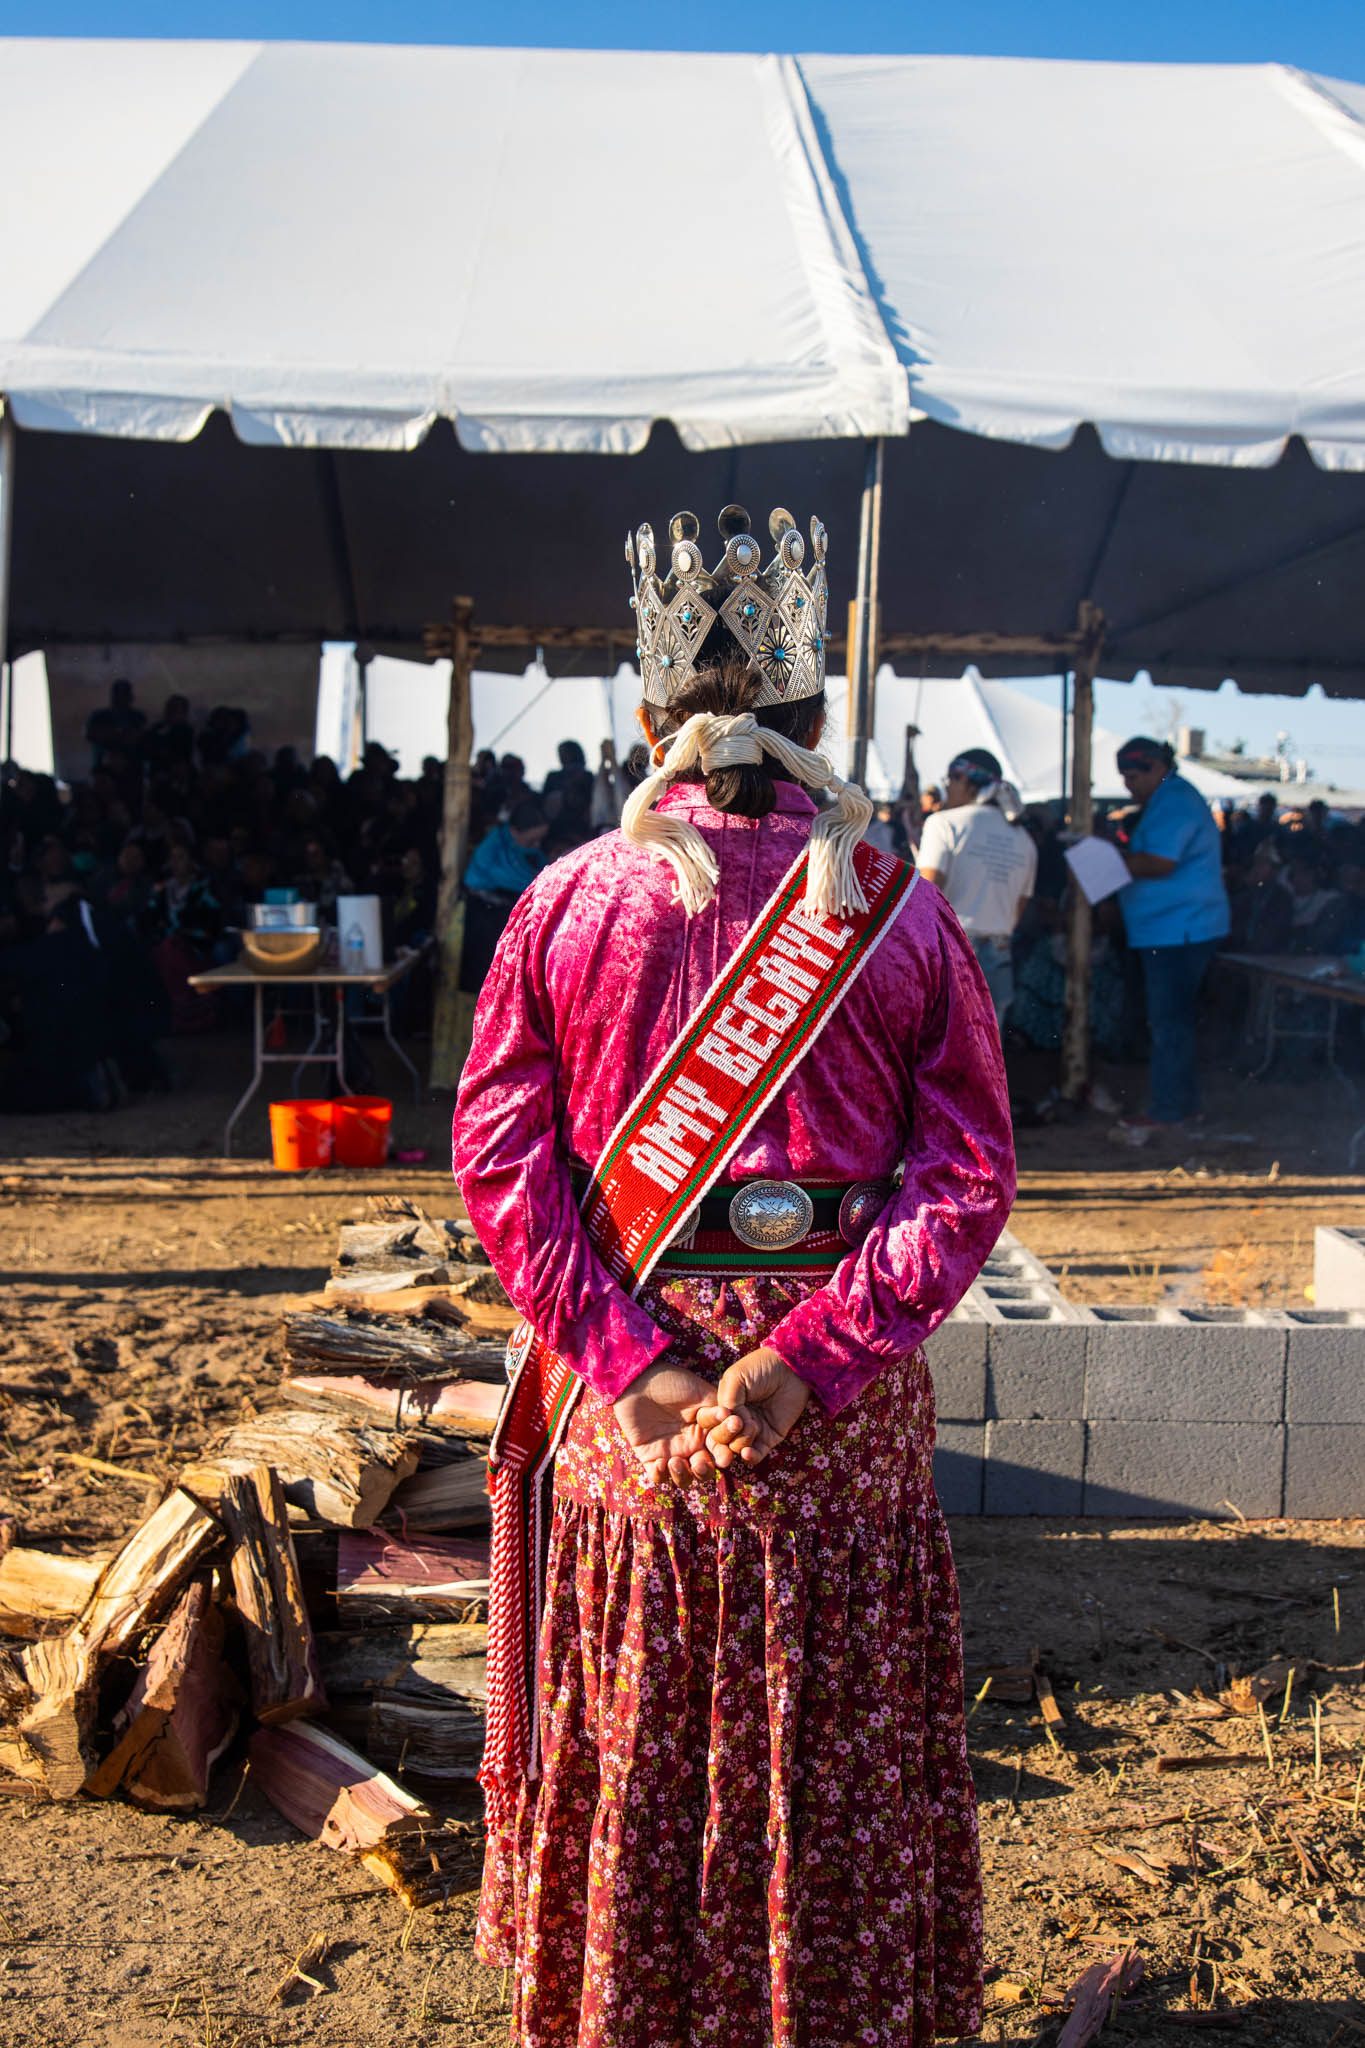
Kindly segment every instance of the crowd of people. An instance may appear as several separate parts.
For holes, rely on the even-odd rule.
[[[429,756],[416,779],[403,779],[387,749],[371,743],[349,777],[324,755],[305,763],[289,745],[268,755],[255,745],[245,711],[218,705],[199,716],[182,693],[167,697],[158,716],[143,711],[131,682],[121,678],[88,721],[89,773],[68,786],[24,769],[7,771],[0,794],[0,833],[6,851],[0,897],[0,1109],[108,1108],[124,1095],[171,1085],[161,1041],[210,1029],[223,1020],[226,998],[193,989],[191,976],[234,959],[252,905],[281,890],[316,907],[319,924],[334,924],[338,897],[355,893],[380,897],[386,957],[424,949],[435,928],[445,764]],[[611,762],[593,776],[577,743],[566,742],[558,769],[534,792],[519,757],[481,752],[472,768],[466,981],[477,987],[514,898],[541,866],[615,820],[619,807]],[[431,994],[421,969],[403,990],[405,1027],[421,1028]]]
[[[170,1080],[158,1041],[215,1026],[223,1003],[190,987],[191,975],[234,958],[250,906],[280,888],[317,907],[320,923],[334,922],[338,896],[361,892],[381,898],[386,954],[424,947],[435,925],[445,767],[430,756],[416,779],[403,779],[391,754],[373,742],[347,778],[323,755],[306,764],[290,746],[262,753],[241,710],[218,705],[198,719],[184,695],[170,695],[156,718],[145,713],[125,680],[88,721],[89,775],[65,789],[43,775],[11,771],[3,789],[4,882],[0,900],[0,1108],[97,1107]],[[952,763],[945,784],[880,807],[868,837],[912,861],[948,894],[980,958],[1007,1044],[1053,1051],[1061,1044],[1065,982],[1066,823],[1058,806],[1022,805],[989,752],[969,748]],[[1210,816],[1227,925],[1200,938],[1257,953],[1351,953],[1365,944],[1365,826],[1334,819],[1320,802],[1292,811],[1263,795],[1252,809],[1225,805]],[[642,761],[617,762],[608,743],[595,770],[572,739],[540,789],[531,788],[521,758],[482,750],[472,766],[463,987],[478,990],[515,900],[544,866],[616,824]],[[1099,1051],[1119,1060],[1138,1057],[1164,999],[1140,959],[1154,944],[1130,916],[1141,887],[1096,906],[1091,979],[1092,1036]],[[1132,809],[1112,812],[1101,827],[1140,859],[1141,818],[1172,800],[1155,792],[1168,779],[1208,810],[1153,741],[1161,773]],[[431,990],[420,974],[406,998],[405,1025],[420,1028]],[[1157,1120],[1172,1120],[1180,1102],[1167,1101]]]

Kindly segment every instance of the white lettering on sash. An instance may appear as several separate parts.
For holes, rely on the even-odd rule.
[[[734,1007],[744,1015],[782,1033],[800,1013],[801,1006],[789,997],[770,988],[766,993],[766,1009],[752,1002],[747,992],[766,978],[760,962],[759,971],[745,980],[735,993]]]
[[[764,978],[790,995],[798,998],[807,997],[819,988],[818,978],[779,952],[770,949],[764,953],[759,963],[759,969]]]
[[[670,1085],[656,1108],[652,1121],[641,1129],[638,1139],[627,1149],[630,1157],[639,1170],[672,1193],[695,1163],[696,1149],[685,1141],[685,1133],[710,1141],[713,1124],[718,1127],[725,1122],[725,1111],[713,1101],[701,1085],[682,1075]]]
[[[700,1042],[697,1049],[698,1057],[717,1070],[745,1086],[749,1085],[760,1071],[763,1062],[725,1043],[713,1029]]]
[[[670,1194],[675,1192],[685,1176],[682,1168],[651,1145],[636,1141],[627,1147],[627,1154],[636,1169]]]

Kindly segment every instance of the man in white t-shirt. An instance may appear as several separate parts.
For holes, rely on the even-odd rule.
[[[969,938],[988,983],[998,1022],[1002,1024],[1013,995],[1011,936],[1035,883],[1038,852],[1030,835],[1020,822],[1023,804],[1012,785],[1004,781],[1000,762],[989,750],[973,748],[956,757],[947,771],[945,807],[925,819],[917,860],[920,873],[943,891]]]

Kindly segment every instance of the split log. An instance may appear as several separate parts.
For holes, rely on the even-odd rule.
[[[406,1543],[387,1535],[344,1531],[339,1543],[336,1598],[338,1619],[345,1624],[391,1621],[455,1619],[488,1594],[489,1546],[487,1540],[431,1537],[419,1543]]]
[[[401,1534],[435,1532],[488,1525],[491,1509],[488,1493],[487,1458],[467,1457],[417,1472],[396,1489],[381,1520],[383,1527],[398,1529]]]
[[[373,1371],[402,1370],[414,1379],[438,1379],[458,1374],[468,1378],[499,1381],[505,1378],[505,1347],[468,1331],[462,1323],[427,1317],[394,1318],[354,1309],[350,1314],[297,1311],[286,1313],[283,1322],[285,1356],[291,1366]]]
[[[161,1811],[196,1811],[206,1803],[212,1767],[234,1735],[238,1719],[236,1682],[221,1659],[225,1623],[220,1609],[213,1604],[208,1581],[200,1577],[187,1587],[158,1637],[128,1701],[115,1720],[120,1734],[114,1748],[88,1779],[85,1790],[93,1796],[108,1796],[121,1784],[135,1803]]]
[[[107,1553],[94,1557],[72,1557],[15,1546],[0,1556],[0,1634],[25,1637],[37,1636],[46,1625],[71,1623],[87,1602],[108,1559]]]
[[[492,1435],[505,1391],[505,1380],[500,1386],[456,1377],[415,1382],[399,1374],[316,1372],[289,1376],[279,1390],[280,1397],[292,1409],[351,1417],[376,1429],[434,1431],[487,1439]]]
[[[458,1823],[439,1824],[427,1806],[378,1770],[354,1747],[307,1719],[257,1732],[250,1744],[252,1779],[292,1825],[312,1839],[354,1857],[411,1910],[442,1901],[454,1892],[477,1888],[482,1854],[482,1827]]]
[[[276,1470],[287,1502],[317,1519],[344,1527],[368,1527],[383,1509],[398,1484],[416,1469],[418,1450],[405,1435],[331,1415],[289,1409],[275,1411],[234,1427],[212,1460],[185,1473],[182,1483],[193,1492],[217,1499],[228,1478],[264,1463]]]
[[[269,1724],[290,1719],[325,1703],[283,1488],[275,1469],[260,1463],[230,1478],[218,1498],[218,1512],[231,1545],[230,1563],[235,1603],[244,1628],[251,1685],[251,1705],[258,1721]]]
[[[437,1782],[467,1782],[477,1779],[483,1755],[486,1727],[483,1711],[384,1695],[367,1702],[339,1703],[328,1711],[328,1725],[359,1746],[380,1766],[406,1776]]]
[[[453,1702],[481,1709],[486,1701],[487,1624],[415,1623],[395,1627],[320,1633],[316,1639],[319,1667],[330,1699],[336,1702],[381,1694],[436,1705]]]
[[[291,1823],[306,1835],[344,1853],[363,1854],[390,1835],[421,1832],[436,1825],[427,1807],[380,1772],[348,1744],[310,1720],[302,1719],[280,1727],[258,1730],[249,1744],[252,1780]]]
[[[489,1264],[487,1256],[467,1221],[452,1219],[433,1219],[421,1204],[403,1196],[377,1196],[368,1198],[367,1210],[372,1221],[390,1223],[410,1222],[420,1227],[417,1241],[432,1244],[439,1241],[439,1234],[443,1234],[453,1248],[450,1255],[468,1263]],[[429,1239],[424,1232],[433,1233]]]
[[[487,1629],[482,1625],[420,1625],[367,1630],[321,1638],[320,1652],[332,1705],[328,1724],[359,1744],[378,1764],[432,1780],[470,1780],[477,1776],[484,1746],[487,1687],[486,1652]]]
[[[376,1308],[382,1313],[389,1308],[389,1297],[432,1291],[449,1286],[453,1271],[447,1262],[424,1259],[393,1267],[348,1271],[328,1277],[323,1290],[325,1301],[366,1309]]]
[[[178,1488],[154,1511],[107,1564],[79,1616],[64,1635],[33,1644],[23,1654],[23,1672],[35,1695],[35,1703],[19,1724],[19,1733],[32,1755],[33,1766],[20,1774],[39,1777],[53,1798],[75,1797],[96,1762],[92,1741],[99,1673],[109,1660],[130,1647],[143,1630],[160,1619],[222,1532],[216,1518],[187,1493]]]

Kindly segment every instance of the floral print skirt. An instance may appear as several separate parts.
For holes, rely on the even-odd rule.
[[[812,1400],[787,1442],[762,1466],[680,1486],[648,1486],[605,1401],[585,1391],[557,1463],[546,1607],[540,1646],[542,1776],[488,1843],[477,1949],[484,1962],[515,1968],[513,2044],[544,2048],[908,2048],[981,2026],[981,1917],[975,1811],[965,1745],[958,1601],[948,1535],[932,1486],[933,1395],[922,1355],[893,1364],[833,1420]],[[816,1278],[673,1276],[661,1268],[644,1293],[651,1315],[678,1338],[673,1357],[712,1378],[761,1340]]]

